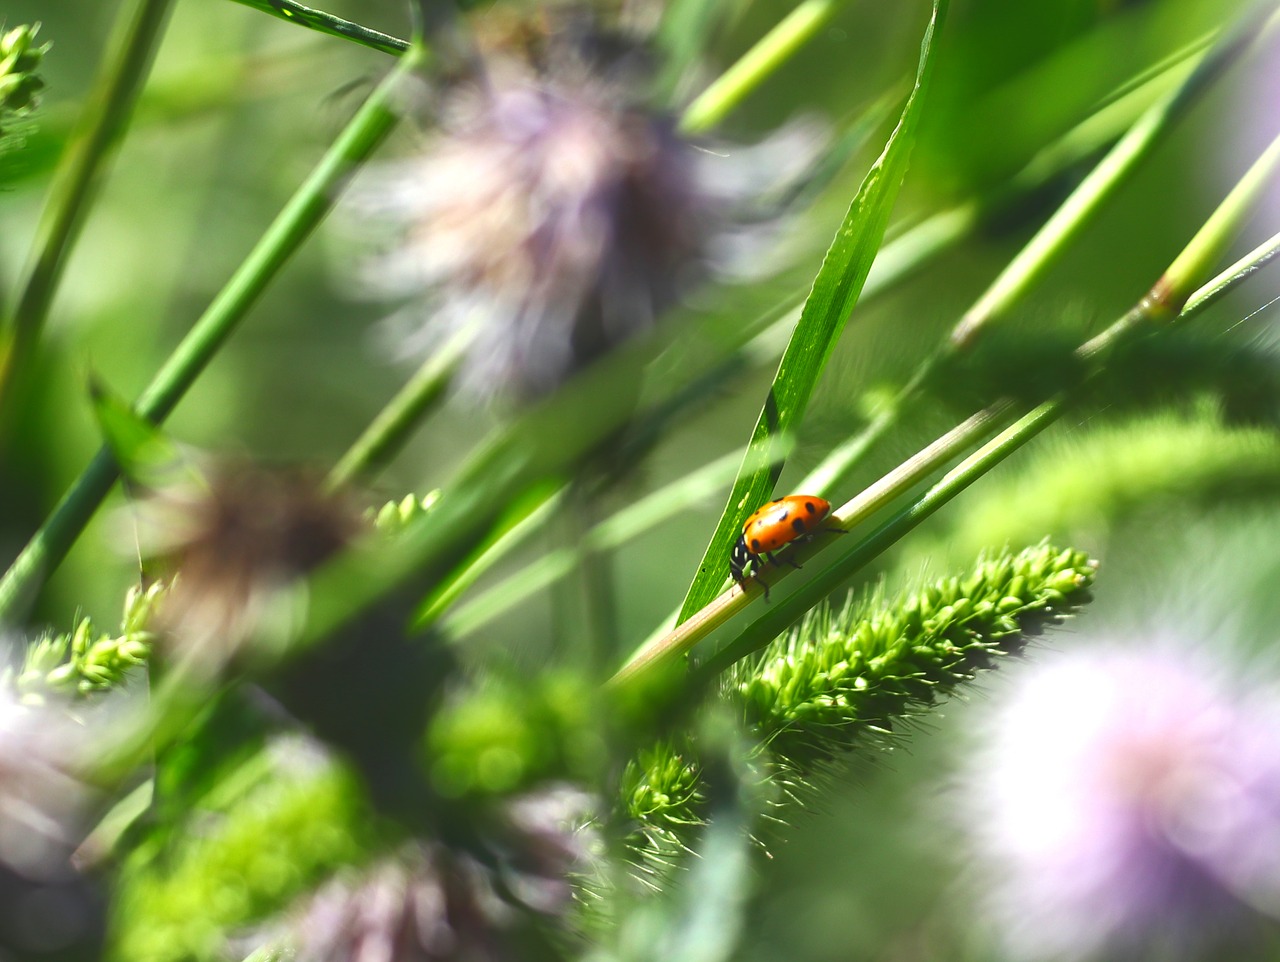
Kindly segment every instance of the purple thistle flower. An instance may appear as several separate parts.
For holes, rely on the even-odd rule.
[[[1128,649],[1082,650],[1047,660],[1024,675],[995,715],[967,776],[963,812],[992,913],[1014,958],[1074,959],[1158,948],[1176,956],[1191,956],[1249,933],[1248,919],[1280,914],[1280,730],[1275,725],[1280,703],[1230,680],[1212,664],[1168,648]]]
[[[390,231],[386,252],[365,264],[364,276],[373,293],[411,301],[390,326],[395,354],[422,355],[455,331],[473,334],[461,371],[462,386],[476,396],[530,398],[547,393],[584,366],[646,330],[708,272],[723,249],[731,206],[759,184],[760,176],[738,177],[677,134],[673,121],[637,104],[645,83],[625,49],[602,66],[591,36],[553,36],[538,68],[510,59],[492,59],[483,80],[456,87],[444,96],[440,128],[419,157],[374,170],[353,197],[352,208],[364,224]],[[792,151],[790,167],[807,153]]]

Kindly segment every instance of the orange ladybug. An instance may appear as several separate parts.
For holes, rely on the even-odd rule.
[[[790,495],[763,505],[745,521],[742,535],[733,547],[730,558],[730,568],[733,579],[741,586],[745,584],[747,565],[754,563],[758,573],[760,559],[775,563],[772,554],[791,542],[809,538],[831,511],[831,504],[822,498],[806,495]],[[764,585],[766,601],[768,596],[768,586]]]

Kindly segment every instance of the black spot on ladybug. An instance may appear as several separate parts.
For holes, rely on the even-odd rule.
[[[806,522],[801,518],[797,518],[792,521],[791,527],[799,534],[801,534],[805,532],[807,528]]]
[[[761,542],[757,539],[752,539],[751,543],[750,541],[752,553],[757,554],[761,553]]]
[[[813,515],[817,514],[817,510],[815,504],[809,500],[804,503],[804,507],[808,514]]]

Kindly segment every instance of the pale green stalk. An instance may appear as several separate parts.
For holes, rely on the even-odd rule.
[[[956,347],[968,345],[985,326],[1005,316],[1045,274],[1103,206],[1127,180],[1200,95],[1259,38],[1274,29],[1278,21],[1273,2],[1256,6],[1219,44],[1206,53],[1191,75],[1178,88],[1147,111],[1088,175],[962,317],[950,337]]]
[[[463,330],[454,335],[423,363],[415,374],[379,413],[333,468],[326,479],[328,489],[340,488],[382,468],[394,457],[408,440],[425,415],[442,399],[460,359],[474,336],[474,330]]]
[[[440,620],[440,631],[448,637],[458,637],[474,631],[572,571],[588,552],[614,549],[719,492],[735,475],[741,458],[734,453],[720,458],[652,492],[589,529],[576,547],[554,550],[515,573]],[[474,583],[479,573],[468,569],[466,579],[459,588],[439,597],[426,614],[437,617],[456,599],[462,588]],[[504,545],[495,545],[495,553],[503,553]],[[478,563],[474,567],[483,570],[489,566]]]
[[[862,432],[833,451],[802,483],[799,490],[823,492],[860,463],[865,456],[900,420],[903,412],[948,353],[966,346],[986,325],[1006,315],[1039,280],[1117,190],[1211,82],[1239,58],[1261,33],[1274,30],[1278,19],[1272,3],[1258,5],[1227,36],[1202,56],[1198,64],[1179,86],[1146,110],[962,317],[953,331],[947,348],[923,362],[893,398],[882,405]],[[1065,158],[1053,156],[1060,150],[1071,154],[1090,139],[1097,118],[1091,118],[1037,158],[1015,179],[1035,183],[1044,166],[1059,163]],[[952,222],[938,225],[938,230],[961,231],[971,228],[965,207],[955,209]],[[867,286],[880,279],[874,268]],[[1105,109],[1119,109],[1120,100]],[[889,254],[893,245],[886,245],[884,254]]]
[[[823,28],[849,0],[803,0],[790,13],[699,95],[683,114],[680,125],[683,132],[689,134],[700,133],[716,125],[754,89]]]

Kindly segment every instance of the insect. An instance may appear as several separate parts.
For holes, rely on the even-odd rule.
[[[831,503],[821,498],[805,495],[790,495],[763,505],[745,521],[742,535],[733,547],[730,558],[730,568],[733,579],[741,586],[746,582],[746,567],[754,562],[758,574],[760,558],[775,564],[772,554],[788,544],[800,540],[807,540],[819,527],[831,510]],[[768,599],[768,585],[764,585],[766,602]]]

